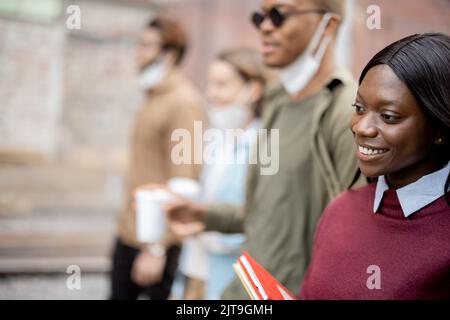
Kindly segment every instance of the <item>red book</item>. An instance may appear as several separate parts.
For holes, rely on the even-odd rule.
[[[281,284],[264,268],[259,264],[245,251],[232,266],[245,288],[247,292],[252,300],[296,300],[296,297],[291,293]]]

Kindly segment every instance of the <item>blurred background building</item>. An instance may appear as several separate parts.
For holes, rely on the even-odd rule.
[[[260,8],[262,0],[76,0],[0,0],[0,299],[77,299],[81,298],[100,299],[106,298],[108,291],[109,252],[115,228],[115,218],[121,206],[123,175],[127,160],[127,145],[132,119],[142,97],[137,85],[133,48],[135,37],[152,15],[162,11],[175,15],[188,30],[190,45],[184,71],[201,90],[206,83],[206,68],[211,58],[221,49],[239,46],[258,47],[258,35],[249,22],[250,12]],[[373,54],[391,42],[409,34],[431,31],[450,33],[450,0],[349,0],[348,19],[341,45],[340,60],[350,68],[356,77]],[[68,265],[80,265],[82,272],[82,290],[68,290],[66,285]],[[369,5],[378,5],[381,10],[381,29],[371,30],[366,26]],[[73,5],[79,6],[81,15],[81,28],[72,30],[65,25],[71,14],[66,9]]]

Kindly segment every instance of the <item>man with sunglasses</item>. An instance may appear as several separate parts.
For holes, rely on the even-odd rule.
[[[239,209],[224,205],[203,205],[191,203],[175,204],[166,208],[172,223],[203,222],[205,229],[231,233],[244,231],[247,239],[243,249],[247,251],[293,293],[297,294],[306,268],[309,263],[315,227],[322,212],[330,200],[356,183],[363,183],[358,173],[352,136],[347,127],[356,90],[356,83],[350,74],[338,67],[334,57],[336,36],[345,11],[345,0],[263,0],[263,11],[252,14],[252,22],[258,28],[262,42],[261,52],[266,65],[280,69],[281,84],[267,94],[263,119],[263,128],[279,130],[279,171],[274,175],[260,175],[260,165],[251,165],[248,172],[247,185],[247,198],[244,207]],[[225,291],[223,299],[243,299],[248,297],[240,282],[236,279]]]

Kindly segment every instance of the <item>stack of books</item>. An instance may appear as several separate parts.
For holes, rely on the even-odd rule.
[[[246,252],[244,252],[233,265],[235,271],[252,300],[296,300],[296,297],[291,293],[282,285],[265,269],[259,264]]]

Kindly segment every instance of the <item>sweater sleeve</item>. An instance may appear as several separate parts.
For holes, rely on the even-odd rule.
[[[244,217],[244,212],[243,207],[241,207],[225,204],[216,204],[214,205],[209,205],[208,207],[205,221],[206,225],[206,229],[210,231],[216,231],[224,233],[243,233]]]

